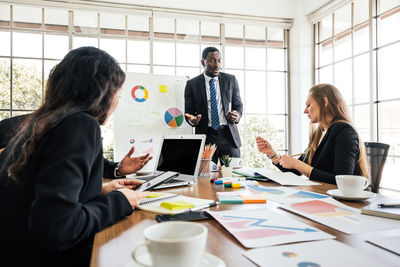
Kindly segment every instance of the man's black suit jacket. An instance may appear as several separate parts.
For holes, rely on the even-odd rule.
[[[201,114],[202,118],[197,126],[195,124],[195,134],[207,134],[209,118],[208,117],[208,109],[207,98],[204,73],[198,76],[188,81],[185,88],[185,112],[194,115]],[[236,78],[232,75],[224,73],[219,73],[218,79],[224,113],[226,114],[229,109],[229,103],[231,103],[231,109],[237,111],[240,119],[243,112],[243,106],[240,95],[239,88]],[[241,147],[241,142],[239,132],[236,123],[233,123],[227,120],[230,131],[237,148]],[[187,122],[192,125],[188,119],[186,117]]]
[[[354,128],[349,124],[344,122],[336,122],[331,125],[317,148],[311,162],[313,169],[310,176],[310,179],[324,182],[332,184],[336,184],[335,177],[337,175],[361,175],[361,170],[358,163],[359,157],[359,140],[358,135]],[[299,175],[301,174],[297,170],[291,169],[286,169],[277,164],[276,166],[283,171],[290,171]],[[307,162],[304,158],[304,154],[298,159]]]

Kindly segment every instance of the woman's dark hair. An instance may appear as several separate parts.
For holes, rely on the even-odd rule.
[[[104,123],[108,116],[109,111],[114,96],[121,87],[125,80],[125,74],[120,67],[114,58],[104,51],[93,47],[82,47],[73,50],[68,53],[61,62],[54,67],[50,73],[47,83],[44,101],[42,105],[26,119],[19,129],[17,135],[10,141],[10,149],[11,163],[8,169],[8,175],[15,180],[17,175],[28,162],[37,144],[42,139],[43,135],[65,118],[70,115],[77,112],[86,112],[93,116],[100,124]],[[17,146],[21,148],[20,152],[16,152]]]

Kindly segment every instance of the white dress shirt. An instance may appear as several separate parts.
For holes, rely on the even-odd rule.
[[[214,82],[218,107],[218,112],[220,125],[227,125],[227,122],[223,108],[221,97],[221,94],[219,85],[218,76],[214,78]],[[210,85],[209,83],[212,78],[213,77],[207,76],[204,72],[206,90],[207,100],[208,112],[208,116],[209,120],[208,121],[208,126],[210,127],[212,126],[211,119],[211,110],[210,89]]]

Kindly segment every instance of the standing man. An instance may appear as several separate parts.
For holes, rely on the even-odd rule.
[[[221,56],[219,50],[214,47],[208,47],[203,50],[201,62],[204,68],[204,73],[188,81],[185,88],[185,120],[195,128],[195,134],[206,134],[206,144],[217,144],[217,149],[212,158],[213,162],[217,163],[218,158],[225,154],[239,158],[241,142],[237,126],[243,111],[243,106],[239,91],[239,87],[235,76],[220,72],[221,64]]]

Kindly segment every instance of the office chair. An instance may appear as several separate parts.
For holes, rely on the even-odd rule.
[[[369,165],[369,172],[371,180],[371,184],[370,186],[372,192],[377,193],[378,191],[384,166],[387,158],[388,152],[390,145],[382,143],[372,142],[365,142],[366,152],[367,157]]]

